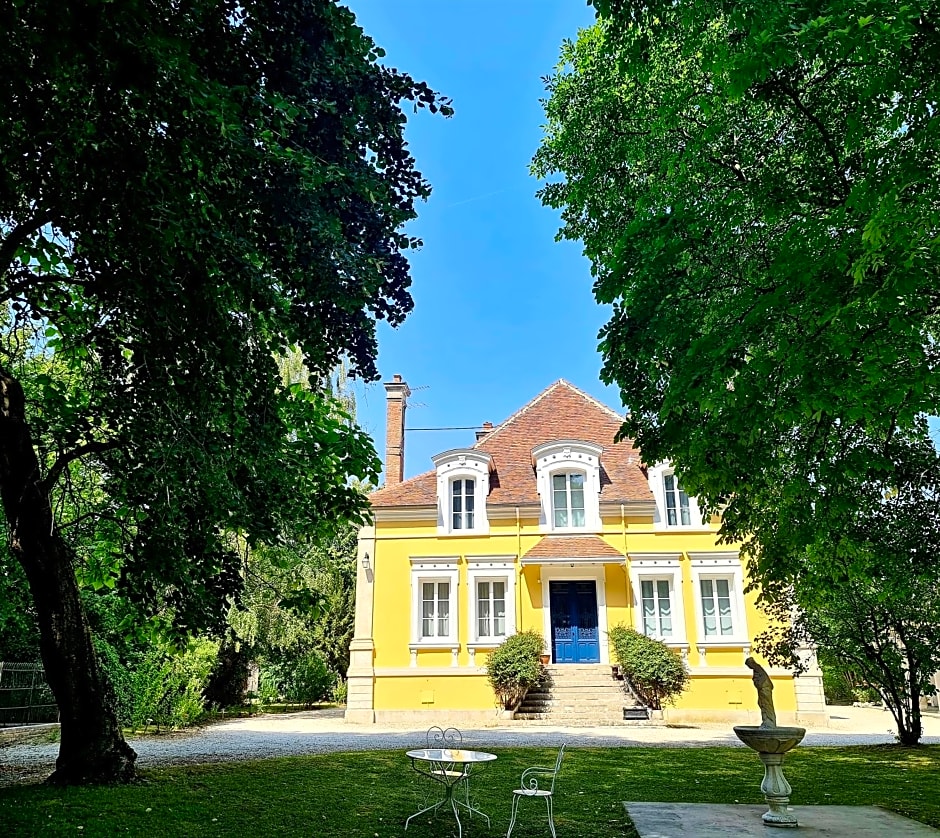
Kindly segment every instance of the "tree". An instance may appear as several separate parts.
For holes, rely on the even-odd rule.
[[[334,678],[344,678],[349,665],[349,644],[353,636],[356,555],[358,527],[350,525],[329,539],[321,539],[317,542],[293,541],[281,546],[247,550],[244,558],[245,588],[240,602],[232,608],[229,618],[235,641],[263,663],[291,664],[310,652],[315,652],[322,657]]]
[[[905,745],[916,745],[922,734],[920,696],[935,692],[930,679],[940,667],[940,573],[937,568],[936,548],[940,541],[940,520],[936,513],[940,489],[940,458],[923,427],[919,435],[895,436],[890,445],[891,459],[896,463],[895,484],[888,486],[875,480],[854,482],[855,504],[828,511],[825,529],[818,526],[789,581],[772,583],[765,595],[777,620],[776,627],[757,638],[757,644],[768,657],[783,665],[796,663],[795,650],[813,643],[877,688],[895,719],[899,740]]]
[[[373,478],[379,466],[370,442],[324,391],[283,384],[275,358],[298,346],[312,379],[323,381],[343,355],[359,377],[375,378],[375,319],[399,323],[411,308],[406,250],[419,243],[400,232],[430,188],[414,168],[402,136],[402,102],[451,113],[427,86],[377,63],[382,55],[347,10],[328,0],[152,4],[123,0],[113,3],[15,4],[0,11],[6,42],[0,65],[9,82],[0,93],[0,296],[20,330],[32,324],[31,353],[53,353],[58,373],[29,377],[30,367],[6,352],[0,359],[0,487],[13,553],[27,577],[40,628],[41,655],[61,713],[61,746],[53,782],[123,781],[132,777],[135,754],[124,742],[95,656],[73,568],[86,564],[72,535],[80,522],[108,532],[106,580],[169,632],[181,636],[220,627],[241,582],[235,543],[271,543],[290,530],[322,535],[362,516],[364,502],[347,477]],[[60,501],[77,471],[100,480],[91,502],[71,521],[62,521]]]
[[[805,629],[810,623],[841,652],[868,660],[872,641],[847,631],[843,618],[861,608],[878,621],[915,589],[929,603],[937,563],[912,570],[912,543],[897,543],[896,530],[927,539],[923,546],[936,556],[940,532],[888,516],[885,497],[914,485],[910,462],[924,462],[927,439],[922,416],[936,410],[940,388],[937,258],[940,201],[935,109],[940,41],[934,2],[901,6],[879,1],[678,3],[596,0],[602,20],[563,47],[560,67],[548,81],[548,126],[532,168],[541,177],[562,175],[539,193],[546,204],[563,210],[563,237],[582,240],[594,270],[596,298],[614,309],[601,335],[605,382],[616,382],[630,411],[621,433],[635,438],[648,461],[671,460],[707,512],[722,513],[722,538],[741,542],[764,603],[785,607],[792,592]],[[900,705],[917,702],[921,672],[932,658],[922,649],[875,683],[907,683],[895,702],[901,738],[920,734],[915,709],[907,723]],[[912,613],[908,603],[876,633],[884,650],[910,649],[899,633]],[[937,646],[936,622],[917,626],[918,635]],[[921,509],[935,509],[935,500],[920,496]]]
[[[723,516],[723,535],[745,543],[760,575],[787,578],[816,529],[793,529],[824,490],[827,506],[849,503],[857,475],[891,486],[897,466],[885,452],[895,434],[936,410],[940,388],[937,261],[940,227],[940,184],[934,111],[938,95],[940,44],[934,3],[845,2],[637,2],[610,0],[599,4],[609,16],[564,45],[558,71],[548,79],[547,132],[532,166],[539,177],[562,176],[541,188],[542,201],[563,211],[562,237],[582,240],[593,267],[597,300],[614,308],[601,337],[604,381],[617,384],[630,411],[622,431],[636,440],[648,461],[672,460],[686,488]],[[765,533],[792,533],[787,551],[764,550]]]

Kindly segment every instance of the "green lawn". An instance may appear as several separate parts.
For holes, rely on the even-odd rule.
[[[57,790],[36,786],[0,789],[0,829],[4,838],[11,836],[155,836],[159,838],[213,836],[304,836],[310,838],[383,838],[402,836],[404,819],[417,808],[415,785],[407,758],[400,752],[379,751],[328,755],[147,771],[142,782],[134,786]],[[762,768],[755,754],[742,748],[573,748],[567,752],[556,790],[556,821],[560,837],[635,836],[621,805],[624,800],[759,803]],[[841,748],[799,748],[787,757],[785,771],[794,789],[793,804],[877,804],[940,828],[940,745],[909,749],[897,746]],[[464,836],[504,835],[508,825],[511,792],[523,767],[553,762],[554,752],[548,749],[494,749],[499,759],[474,778],[473,795],[478,806],[492,816],[492,830],[474,816]],[[424,818],[413,822],[407,834],[416,838],[448,838],[457,834],[452,818],[442,813],[432,822]],[[532,838],[547,835],[543,807],[525,800],[529,807],[516,836]]]

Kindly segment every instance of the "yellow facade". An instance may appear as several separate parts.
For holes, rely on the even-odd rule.
[[[376,521],[360,535],[355,639],[352,643],[347,718],[356,722],[433,721],[495,723],[501,716],[485,673],[487,658],[499,638],[477,637],[475,580],[498,579],[506,583],[506,634],[534,628],[546,638],[547,651],[554,655],[556,629],[549,592],[563,582],[577,583],[596,596],[597,663],[614,664],[606,632],[619,622],[644,631],[642,583],[651,597],[653,581],[669,592],[670,633],[662,639],[684,658],[691,675],[689,688],[665,712],[666,720],[759,722],[755,691],[744,660],[751,652],[751,640],[767,628],[767,618],[757,606],[755,592],[744,594],[746,580],[736,548],[716,544],[718,522],[692,518],[690,526],[666,526],[654,503],[654,489],[647,489],[650,498],[616,504],[597,504],[588,539],[597,547],[586,551],[577,534],[553,535],[545,514],[531,503],[490,505],[486,527],[477,533],[452,533],[442,526],[441,505],[427,504],[427,489],[420,505],[376,505]],[[774,698],[780,723],[820,719],[823,709],[819,678],[794,678],[790,672],[768,668],[775,687]],[[721,577],[732,585],[733,634],[705,636],[703,580]],[[442,581],[448,601],[446,638],[422,638],[422,593]],[[413,480],[433,486],[433,473]],[[570,556],[565,553],[566,544],[580,545]],[[410,491],[407,480],[400,488],[402,498]],[[650,473],[650,487],[660,477]]]
[[[604,615],[601,631],[619,623],[637,627],[637,596],[630,581],[629,558],[623,563],[583,564],[573,561],[561,567],[519,563],[518,558],[534,547],[543,536],[537,518],[494,524],[487,536],[439,536],[434,528],[418,522],[387,522],[367,531],[366,544],[370,551],[371,579],[360,568],[361,582],[372,589],[372,662],[374,685],[372,707],[350,717],[362,721],[390,721],[424,716],[484,720],[497,718],[495,698],[484,673],[489,649],[476,650],[471,661],[467,556],[513,556],[515,560],[515,629],[546,632],[547,618],[542,588],[546,577],[599,579]],[[715,547],[717,527],[710,523],[707,532],[665,532],[655,530],[651,519],[603,520],[602,540],[627,555],[679,554],[686,643],[675,648],[686,657],[692,676],[689,687],[665,713],[667,720],[759,720],[755,692],[744,659],[750,652],[750,645],[738,642],[726,646],[706,644],[698,629],[689,553],[727,552],[727,546]],[[458,578],[456,660],[449,649],[430,649],[411,654],[411,568],[412,558],[456,555]],[[798,714],[793,675],[787,671],[771,669],[775,702],[781,723],[795,721]],[[753,637],[767,628],[767,618],[756,604],[756,593],[743,594],[747,637]],[[601,639],[601,662],[611,662],[611,653]]]

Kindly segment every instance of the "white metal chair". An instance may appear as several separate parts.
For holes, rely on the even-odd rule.
[[[519,788],[513,790],[513,797],[511,818],[506,838],[510,836],[514,827],[517,817],[519,802],[524,798],[544,799],[547,809],[549,827],[552,838],[556,838],[556,831],[553,819],[553,796],[555,781],[561,765],[565,749],[564,743],[559,750],[554,768],[540,767],[532,767],[525,770],[522,774]]]
[[[458,749],[462,747],[462,734],[458,729],[451,727],[444,729],[438,726],[433,726],[427,731],[426,738],[426,748],[437,748]]]

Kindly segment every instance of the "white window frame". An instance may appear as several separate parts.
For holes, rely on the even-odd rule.
[[[432,458],[436,469],[437,477],[438,535],[483,535],[489,533],[489,524],[486,508],[486,500],[489,493],[489,475],[492,459],[490,455],[473,449],[454,449],[437,455]],[[455,529],[453,525],[453,484],[455,480],[474,480],[474,527]]]
[[[476,522],[476,478],[455,476],[449,478],[448,484],[449,514],[448,523],[454,534],[465,531],[474,531]],[[454,510],[454,502],[457,496],[454,491],[459,483],[461,489],[460,496],[462,509],[459,513]],[[473,503],[473,510],[466,510],[468,497]],[[461,526],[455,526],[455,518],[460,514]],[[466,526],[468,515],[471,516],[472,526]],[[471,491],[466,493],[467,483],[471,485]]]
[[[442,556],[438,557],[411,557],[411,638],[410,647],[413,651],[417,649],[453,649],[455,659],[458,646],[459,600],[458,591],[459,573],[459,556]],[[423,583],[449,582],[449,630],[447,636],[422,637],[423,601]]]
[[[682,559],[680,553],[647,554],[629,553],[629,570],[632,592],[632,601],[634,616],[634,628],[641,634],[645,634],[642,605],[642,596],[641,581],[667,580],[669,584],[673,621],[673,634],[669,636],[651,635],[656,639],[661,640],[671,647],[688,648],[682,578]]]
[[[537,487],[541,502],[540,527],[541,532],[586,533],[600,533],[602,529],[599,506],[600,484],[600,458],[603,448],[595,443],[578,440],[557,440],[537,446],[531,451],[536,471]],[[585,519],[584,526],[555,527],[554,522],[554,502],[553,477],[558,473],[584,473],[584,507]]]
[[[676,612],[675,603],[674,578],[670,576],[642,576],[639,580],[639,589],[637,593],[639,632],[647,636],[666,641],[671,640],[675,635],[679,616]],[[653,616],[653,622],[659,630],[651,633],[647,631],[645,601],[643,590],[643,585],[650,585],[652,589],[655,612]],[[669,635],[662,631],[663,614],[661,607],[660,584],[665,583],[667,587],[667,597],[669,608],[669,616],[671,627]]]
[[[672,525],[668,524],[665,485],[665,476],[675,476],[675,472],[667,460],[648,468],[648,482],[655,501],[654,528],[658,530],[678,531],[709,530],[710,526],[703,519],[697,500],[694,496],[688,495],[690,524],[681,524],[681,512],[677,505],[677,515],[679,523]]]
[[[667,527],[686,527],[691,526],[691,503],[688,494],[681,486],[677,477],[674,472],[663,473],[664,511]],[[670,506],[670,500],[675,505],[671,508],[676,517],[675,523],[669,520]],[[671,491],[667,484],[670,480],[672,484]],[[688,521],[683,521],[683,511]]]
[[[497,647],[504,639],[517,632],[516,619],[516,590],[517,568],[515,557],[467,556],[469,641],[468,646],[472,657],[477,649],[488,649]],[[506,632],[504,636],[480,638],[479,633],[477,593],[477,583],[483,581],[505,581],[506,612],[505,616]]]
[[[743,568],[737,551],[701,553],[689,552],[696,619],[696,645],[704,648],[711,647],[741,647],[750,645],[744,596]],[[704,627],[704,612],[701,594],[701,579],[728,579],[731,603],[732,635],[706,635]]]
[[[551,510],[552,518],[552,528],[556,530],[561,529],[582,530],[586,529],[587,518],[586,505],[587,473],[583,470],[575,469],[554,470],[551,477],[552,506]],[[585,504],[581,509],[584,522],[581,526],[573,523],[574,518],[573,513],[575,509],[572,504],[572,487],[571,478],[579,475],[582,479],[581,493],[582,500]],[[563,476],[565,483],[564,489],[565,495],[565,509],[561,510],[556,504],[556,494],[558,490],[555,485],[555,480]],[[569,522],[566,527],[561,526],[556,523],[558,511],[564,511]]]

